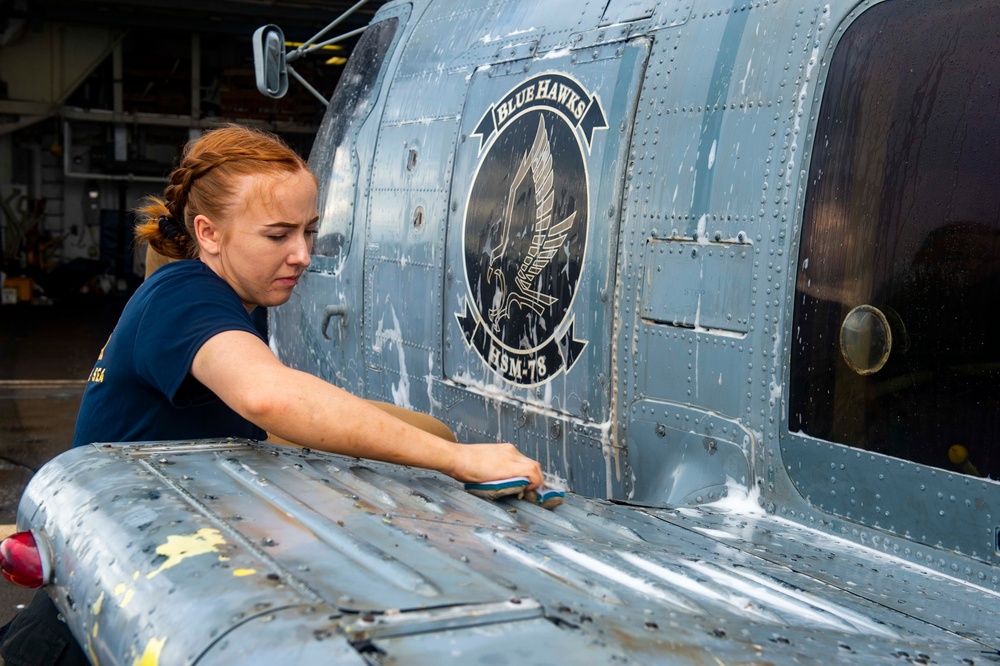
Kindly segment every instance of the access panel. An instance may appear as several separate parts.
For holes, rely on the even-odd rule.
[[[543,402],[543,408],[593,421],[608,419],[610,389],[609,374],[618,222],[628,143],[641,79],[649,49],[648,40],[642,39],[574,51],[556,51],[477,70],[472,77],[454,169],[447,255],[446,301],[453,309],[445,314],[445,377],[460,385],[493,384],[528,402]]]

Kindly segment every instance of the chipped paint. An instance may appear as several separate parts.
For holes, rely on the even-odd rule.
[[[93,646],[93,639],[97,637],[98,631],[98,626],[96,622],[91,635],[88,635],[86,639],[86,648],[90,663],[96,666],[100,663]]]
[[[141,656],[133,661],[133,666],[158,666],[162,650],[166,642],[166,637],[158,638],[153,637],[148,641]]]
[[[100,614],[105,596],[104,590],[102,591],[91,607],[91,611],[94,616]]]
[[[132,599],[135,592],[134,587],[124,582],[117,584],[114,589],[114,597],[119,598],[118,606],[123,608],[127,606]],[[138,579],[138,572],[135,572],[133,576],[133,582]]]
[[[186,559],[200,555],[212,553],[218,553],[218,547],[226,543],[219,530],[212,528],[203,528],[190,535],[169,535],[166,543],[160,545],[156,550],[157,555],[165,555],[168,559],[156,570],[146,575],[147,579],[152,579],[163,571],[179,564]]]
[[[98,637],[100,628],[100,623],[96,618],[101,612],[103,606],[103,602],[105,598],[105,592],[102,590],[97,599],[90,606],[91,613],[95,618],[89,634],[86,638],[86,647],[87,653],[92,664],[98,664],[99,660],[94,650],[92,641]]]

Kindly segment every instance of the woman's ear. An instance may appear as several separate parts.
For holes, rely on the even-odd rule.
[[[204,215],[199,214],[194,218],[193,223],[196,239],[202,252],[213,255],[217,255],[220,253],[221,241],[221,230],[216,223]]]

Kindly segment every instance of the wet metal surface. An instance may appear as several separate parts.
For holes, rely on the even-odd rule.
[[[48,535],[59,554],[52,593],[87,650],[103,662],[213,663],[240,657],[310,663],[320,654],[347,663],[995,663],[999,659],[1000,484],[954,467],[941,468],[807,435],[789,412],[796,391],[825,404],[823,391],[791,380],[794,297],[808,257],[798,255],[820,119],[853,104],[823,101],[843,36],[872,17],[879,41],[906,31],[878,31],[877,17],[895,13],[958,48],[972,23],[992,39],[997,2],[732,2],[576,3],[569,12],[544,2],[412,1],[381,8],[355,98],[317,140],[317,177],[330,193],[317,246],[323,246],[292,299],[271,317],[272,348],[281,360],[359,394],[432,414],[453,427],[460,441],[509,441],[567,482],[571,494],[554,512],[515,500],[481,501],[440,475],[296,450],[230,442],[83,449],[71,452],[38,473],[19,516]],[[971,114],[985,106],[954,104]]]
[[[890,661],[905,655],[931,663],[984,663],[1000,646],[997,594],[766,513],[736,486],[718,503],[678,509],[643,508],[571,495],[554,512],[514,499],[491,502],[465,493],[457,483],[437,474],[301,450],[242,442],[210,442],[201,444],[97,446],[70,451],[49,464],[31,484],[19,521],[41,527],[60,551],[52,589],[76,634],[102,663],[116,663],[156,645],[162,663],[215,663],[236,647],[244,654],[272,654],[287,648],[290,662],[308,663],[313,645],[340,652],[348,664],[368,650],[390,659],[466,663],[470,659],[502,658],[516,641],[533,663],[728,663],[746,660],[813,663],[821,653],[826,661]],[[940,608],[968,610],[944,615]]]

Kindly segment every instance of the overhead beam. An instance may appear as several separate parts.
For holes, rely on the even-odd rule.
[[[318,128],[314,125],[305,125],[297,123],[277,121],[272,122],[242,119],[215,117],[199,119],[189,116],[147,113],[117,113],[105,110],[90,110],[68,107],[63,107],[58,110],[59,117],[69,120],[104,123],[123,123],[127,125],[139,125],[209,129],[235,120],[281,133],[314,133]]]
[[[131,29],[155,28],[160,35],[165,31],[189,32],[196,30],[204,35],[221,34],[251,36],[254,30],[262,24],[273,23],[280,25],[291,39],[306,39],[352,5],[350,1],[339,1],[307,6],[284,2],[271,4],[223,0],[209,2],[194,0],[172,0],[169,4],[158,0],[131,0],[127,2],[115,2],[111,0],[34,0],[23,4],[16,3],[7,10],[11,18],[21,18],[26,20],[88,24]],[[378,7],[385,0],[373,0],[370,6],[345,19],[345,31],[367,25]]]

